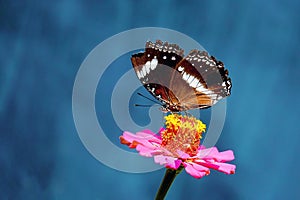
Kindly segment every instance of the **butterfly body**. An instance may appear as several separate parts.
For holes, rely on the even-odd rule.
[[[163,43],[163,42],[159,40],[155,43],[149,42],[146,43],[146,47],[144,52],[132,55],[131,60],[134,69],[139,79],[145,88],[157,99],[163,103],[163,108],[161,109],[165,111],[178,112],[198,108],[200,109],[207,108],[213,105],[223,98],[230,95],[231,85],[231,81],[228,76],[228,72],[221,61],[217,61],[213,56],[209,56],[206,51],[193,50],[186,56],[184,56],[184,51],[176,44]]]

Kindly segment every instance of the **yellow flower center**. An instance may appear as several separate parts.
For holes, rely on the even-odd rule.
[[[166,129],[161,133],[162,139],[162,146],[169,150],[171,152],[177,154],[177,150],[180,150],[191,155],[195,155],[200,144],[200,140],[202,137],[202,133],[206,130],[206,125],[199,120],[194,117],[190,116],[175,114],[171,114],[165,117],[166,123],[165,121]]]

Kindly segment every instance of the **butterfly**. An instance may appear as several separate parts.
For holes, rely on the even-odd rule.
[[[220,100],[230,95],[232,85],[231,80],[228,76],[228,70],[224,68],[224,64],[216,59],[215,57],[209,55],[206,51],[192,50],[184,57],[184,50],[180,48],[177,44],[171,44],[157,40],[155,43],[148,41],[145,46],[145,51],[143,52],[132,55],[131,60],[132,64],[137,76],[145,88],[158,100],[162,103],[162,110],[168,112],[179,112],[194,109],[201,109],[208,108],[215,104]]]

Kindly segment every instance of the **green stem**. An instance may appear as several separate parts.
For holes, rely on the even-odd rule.
[[[155,200],[163,200],[165,197],[172,183],[178,174],[182,171],[183,167],[181,165],[177,170],[169,169],[166,170],[165,174],[158,191],[156,195]]]

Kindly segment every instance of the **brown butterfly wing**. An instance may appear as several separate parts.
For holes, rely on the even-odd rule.
[[[136,54],[133,55],[131,59],[133,66],[138,77],[148,91],[156,98],[165,104],[165,108],[170,111],[180,111],[198,108],[206,108],[213,105],[223,98],[230,95],[231,81],[228,76],[228,72],[224,67],[223,63],[216,60],[213,56],[209,56],[207,52],[203,51],[193,50],[184,58],[183,51],[178,45],[165,43],[164,43],[159,40],[156,43],[148,42],[146,44],[145,52]]]
[[[162,102],[167,105],[178,104],[178,100],[175,96],[170,89],[170,80],[177,64],[182,60],[183,56],[183,51],[178,45],[172,44],[164,43],[159,40],[155,42],[157,43],[147,42],[146,45],[145,52],[141,53],[135,54],[131,57],[131,61],[134,69],[138,77],[144,86],[154,97]]]
[[[197,108],[205,108],[209,107],[213,105],[223,98],[230,95],[231,85],[231,81],[228,75],[228,71],[224,67],[223,63],[216,60],[213,56],[209,56],[207,52],[203,51],[193,50],[180,62],[179,62],[175,68],[178,73],[174,74],[171,80],[171,88],[174,88],[176,95],[178,99],[181,103],[183,108],[187,110]],[[185,89],[176,87],[177,83],[179,79],[184,80],[186,84],[183,84]]]

